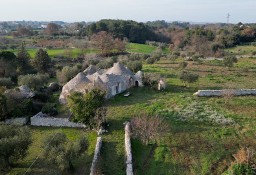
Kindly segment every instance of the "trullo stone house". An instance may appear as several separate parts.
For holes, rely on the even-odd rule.
[[[79,73],[65,85],[63,86],[62,91],[59,98],[60,103],[65,104],[67,101],[67,96],[71,94],[69,93],[76,92],[87,93],[90,89],[95,88],[100,88],[106,91],[107,92],[106,97],[107,98],[113,97],[114,96],[132,87],[138,86],[139,87],[143,86],[142,80],[143,76],[143,72],[139,71],[135,74],[130,70],[120,63],[118,62],[114,63],[113,67],[110,68],[106,70],[97,70],[95,66],[90,66],[84,71]]]

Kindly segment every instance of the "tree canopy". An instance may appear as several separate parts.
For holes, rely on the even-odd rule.
[[[91,91],[83,95],[81,93],[77,92],[75,92],[68,97],[68,106],[73,115],[73,120],[76,121],[81,122],[85,124],[89,125],[90,128],[92,128],[95,122],[94,121],[96,110],[102,106],[104,102],[105,98],[105,92],[99,89],[92,89]]]
[[[70,171],[74,170],[74,161],[76,161],[88,148],[88,142],[86,138],[84,137],[81,138],[75,142],[73,142],[69,141],[64,133],[57,133],[47,137],[44,141],[43,147],[44,149],[44,157],[51,163],[56,164],[59,169],[63,171],[67,170]]]
[[[111,20],[105,19],[89,25],[80,33],[84,35],[90,36],[101,31],[105,31],[113,34],[115,38],[117,38],[121,39],[126,38],[131,42],[140,43],[145,43],[147,39],[148,40],[156,40],[158,39],[157,35],[154,31],[150,29],[151,28],[143,23],[139,23],[131,20]]]
[[[35,57],[32,63],[33,63],[33,65],[37,70],[38,72],[43,73],[47,73],[47,72],[50,67],[51,63],[51,59],[48,54],[47,51],[43,50],[44,49],[39,49],[36,53]]]
[[[0,125],[0,167],[5,169],[10,167],[11,164],[16,161],[25,157],[27,153],[29,146],[32,142],[31,137],[31,133],[30,133],[28,128],[22,127],[21,128],[17,127],[13,127],[4,125]]]

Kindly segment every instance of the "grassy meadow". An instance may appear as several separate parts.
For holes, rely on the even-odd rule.
[[[189,87],[185,87],[179,79],[179,74],[181,70],[178,63],[184,60],[180,58],[176,60],[162,59],[154,64],[143,64],[143,72],[151,72],[160,74],[164,78],[168,85],[165,91],[157,91],[147,87],[129,89],[131,96],[125,97],[121,94],[114,97],[107,101],[108,112],[107,113],[107,119],[110,125],[108,132],[103,135],[103,144],[101,156],[101,171],[106,175],[125,175],[124,122],[141,113],[149,113],[153,115],[160,115],[166,118],[170,125],[171,131],[155,143],[145,145],[136,139],[132,139],[132,143],[134,170],[135,175],[187,175],[210,174],[229,174],[229,168],[234,159],[232,155],[236,153],[241,147],[255,147],[256,142],[255,138],[256,128],[256,96],[212,98],[198,97],[192,95],[199,89],[221,89],[244,88],[256,88],[256,59],[252,58],[242,58],[231,68],[227,68],[223,66],[221,61],[209,61],[197,62],[189,61],[186,69],[194,73],[199,75],[199,81],[195,83],[189,84]],[[89,168],[91,163],[96,141],[96,133],[93,131],[90,132],[79,129],[30,127],[32,131],[33,143],[29,150],[27,157],[16,164],[15,167],[7,174],[24,174],[33,161],[37,159],[34,165],[28,170],[27,174],[57,175],[62,174],[52,165],[46,163],[40,155],[42,149],[42,140],[48,135],[59,131],[66,133],[69,139],[74,140],[83,134],[88,138],[90,145],[89,149],[81,159],[77,161],[75,165],[77,169],[73,174],[89,174]],[[127,48],[128,52],[151,54],[156,48],[151,46],[130,43]],[[215,113],[221,116],[223,120],[228,118],[234,122],[228,125],[217,123],[206,115]],[[56,50],[47,50],[51,57],[65,52],[61,48]],[[194,117],[184,120],[180,116],[185,113]],[[196,111],[191,110],[192,103],[199,109]],[[78,49],[72,49],[74,56],[79,53]],[[35,54],[35,50],[29,50],[31,55]],[[197,118],[198,114],[202,118]]]
[[[164,92],[159,92],[146,87],[131,90],[132,96],[127,98],[120,95],[115,97],[108,102],[108,119],[110,122],[110,133],[104,136],[104,142],[103,157],[107,157],[102,166],[104,174],[111,174],[111,172],[117,172],[114,174],[124,174],[125,170],[124,162],[125,158],[123,145],[124,139],[123,123],[133,117],[140,113],[146,112],[154,114],[160,114],[166,117],[170,124],[171,128],[171,132],[165,137],[159,140],[157,144],[153,143],[147,146],[142,144],[139,140],[135,139],[132,140],[133,157],[135,174],[140,175],[147,174],[151,175],[160,174],[164,175],[169,174],[228,174],[228,169],[231,163],[234,159],[232,155],[236,153],[241,147],[251,146],[255,146],[256,142],[254,138],[256,129],[256,101],[254,96],[222,98],[206,98],[192,96],[199,89],[247,88],[255,88],[256,84],[256,68],[250,63],[255,63],[255,59],[248,59],[239,60],[234,68],[226,68],[222,66],[215,66],[211,61],[200,64],[190,62],[187,68],[190,71],[200,75],[199,82],[190,84],[190,87],[184,87],[182,82],[178,78],[179,71],[178,62],[166,60],[162,60],[152,65],[144,65],[143,72],[154,72],[159,73],[165,78],[168,83],[168,87]],[[193,103],[197,103],[202,106],[200,110],[207,113],[206,109],[216,111],[226,118],[230,118],[234,123],[230,125],[225,125],[213,123],[209,120],[201,121],[194,119],[186,121],[179,120],[178,112]]]

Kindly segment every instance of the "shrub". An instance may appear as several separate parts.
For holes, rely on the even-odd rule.
[[[67,83],[67,82],[73,78],[79,73],[81,69],[80,70],[78,66],[72,66],[74,67],[68,66],[64,66],[66,67],[63,67],[61,71],[57,71],[57,78],[60,83],[63,84]]]
[[[18,84],[21,85],[26,85],[32,89],[35,89],[33,90],[40,88],[38,87],[42,87],[45,83],[47,83],[48,78],[49,78],[48,74],[28,74],[26,75],[22,75],[18,77]]]
[[[43,148],[44,152],[43,153],[44,157],[51,163],[57,165],[60,170],[64,171],[68,170],[69,171],[73,171],[74,169],[74,162],[81,157],[84,152],[88,149],[88,142],[86,138],[85,137],[81,137],[80,139],[75,142],[71,141],[68,140],[65,134],[61,133],[57,133],[47,137],[44,141]]]
[[[27,153],[30,144],[32,143],[31,134],[28,128],[22,127],[15,127],[3,125],[0,125],[0,153],[1,151],[0,158],[0,167],[5,169],[9,169],[11,164],[25,157]]]
[[[0,78],[0,86],[3,86],[9,88],[14,85],[14,84],[11,79],[12,78]]]
[[[147,58],[146,62],[147,60],[147,64],[154,64],[156,60],[154,59],[156,58],[150,57],[148,58]]]
[[[232,166],[233,174],[238,175],[243,174],[254,175],[256,172],[255,168],[256,166],[256,158],[254,150],[250,148],[246,148],[242,147],[242,148],[238,150],[236,154],[233,155],[233,156],[235,159],[234,165]]]
[[[161,137],[162,137],[167,133],[169,132],[169,125],[165,119],[161,117],[157,116],[152,116],[145,114],[144,114],[141,116],[134,117],[131,121],[132,136],[139,138],[144,144],[148,144],[150,141],[155,142]]]
[[[130,61],[127,63],[127,67],[131,70],[133,70],[131,71],[135,73],[138,72],[140,70],[142,70],[142,62],[140,61]]]
[[[228,67],[233,67],[234,63],[237,63],[238,60],[237,59],[235,56],[227,56],[229,57],[224,57],[223,62],[224,65]]]
[[[46,103],[43,107],[41,111],[43,112],[41,113],[49,114],[47,115],[53,116],[58,114],[57,108],[56,110],[57,104],[55,103]]]
[[[188,63],[186,62],[181,62],[180,61],[179,66],[181,69],[185,69],[187,67]]]
[[[161,78],[159,74],[153,73],[144,73],[143,80],[145,86],[148,86],[152,88],[157,88],[158,83]]]
[[[182,71],[179,78],[180,78],[180,79],[184,84],[186,87],[186,81],[188,83],[192,83],[197,81],[199,77],[199,75],[193,74],[187,71]]]

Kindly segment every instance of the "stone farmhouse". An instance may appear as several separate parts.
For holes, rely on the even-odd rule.
[[[117,62],[118,63],[114,63],[113,67],[110,68],[106,70],[99,70],[94,66],[90,66],[84,71],[79,73],[65,85],[63,86],[62,91],[59,98],[60,103],[63,104],[67,103],[67,96],[71,94],[69,93],[76,92],[80,92],[84,94],[88,92],[90,90],[94,88],[98,88],[102,89],[106,91],[106,98],[110,98],[116,95],[117,94],[121,93],[128,89],[132,87],[139,87],[143,86],[142,80],[143,76],[143,72],[139,71],[135,74],[133,72],[123,65],[121,63]]]

